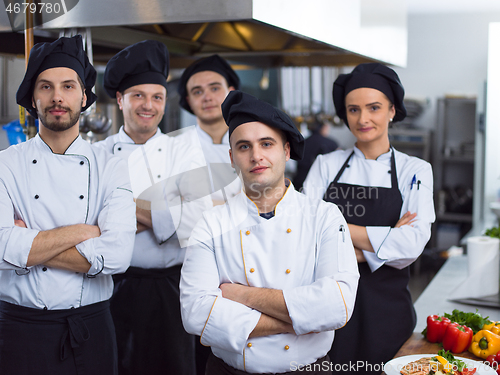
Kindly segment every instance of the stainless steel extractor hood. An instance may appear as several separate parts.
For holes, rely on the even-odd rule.
[[[172,56],[171,68],[182,68],[188,65],[193,59],[216,53],[234,62],[262,67],[283,66],[327,66],[352,65],[368,61],[377,61],[400,66],[406,66],[407,40],[406,5],[399,0],[311,0],[307,1],[301,0],[79,0],[78,4],[61,16],[38,26],[35,30],[36,41],[58,37],[60,29],[91,27],[95,62],[105,62],[121,48],[144,39],[155,39],[166,43]],[[0,53],[16,53],[15,46],[22,38],[22,34],[13,32],[6,11],[0,13],[0,49]],[[66,0],[54,0],[62,3]]]

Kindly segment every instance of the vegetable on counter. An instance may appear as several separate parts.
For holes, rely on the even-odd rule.
[[[466,363],[454,357],[452,353],[443,349],[438,352],[438,355],[431,358],[439,363],[438,367],[440,371],[442,369],[444,373],[459,375],[471,375],[475,373],[477,369],[473,368],[467,368]]]
[[[456,354],[461,353],[469,348],[473,338],[473,333],[472,329],[466,326],[459,325],[458,323],[450,323],[447,328],[445,334],[443,338],[443,348]]]
[[[498,335],[500,335],[500,321],[496,321],[498,322],[492,322],[488,324],[485,324],[482,328],[483,330],[487,330],[492,332]]]
[[[484,235],[496,238],[500,238],[500,227],[496,226],[498,227],[493,227],[486,230]]]
[[[483,359],[487,359],[491,355],[496,355],[500,350],[500,336],[493,333],[493,332],[486,330],[481,330],[475,334],[468,350],[475,355]]]
[[[442,342],[447,328],[451,321],[447,318],[436,315],[432,315],[427,317],[427,330],[426,337],[429,342],[433,343],[437,343]]]
[[[455,322],[461,325],[464,325],[472,329],[473,333],[475,334],[481,330],[482,330],[485,325],[493,323],[487,318],[489,317],[483,318],[477,311],[477,309],[475,313],[467,313],[456,309],[450,314],[445,313],[444,316],[452,321],[450,322]]]

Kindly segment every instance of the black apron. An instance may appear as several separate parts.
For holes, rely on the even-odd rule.
[[[146,269],[135,267],[129,267],[126,273],[113,276],[115,287],[111,301],[111,312],[115,324],[118,349],[118,363],[119,375],[164,375],[168,374],[183,375],[195,375],[195,359],[194,354],[195,336],[188,334],[183,328],[180,309],[179,288],[181,265],[167,268],[157,269]]]
[[[332,348],[329,355],[333,364],[349,364],[343,368],[353,369],[350,365],[358,363],[357,371],[342,371],[343,374],[347,373],[380,374],[382,364],[390,360],[411,335],[416,324],[416,316],[408,287],[409,277],[409,266],[401,270],[384,265],[372,273],[367,262],[358,263],[360,276],[353,315],[346,326],[336,331]],[[350,155],[325,193],[325,201],[336,203],[343,213],[347,223],[362,226],[395,226],[400,217],[402,205],[402,197],[398,187],[394,152],[391,148],[391,188],[385,188],[354,185],[337,182],[347,167],[354,151]]]
[[[117,351],[114,327],[109,308],[109,300],[73,309],[49,310],[30,308],[0,301],[0,374],[39,375],[52,375],[56,374],[73,375],[117,375]]]

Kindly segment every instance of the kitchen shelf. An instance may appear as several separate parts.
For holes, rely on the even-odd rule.
[[[418,157],[430,162],[431,146],[431,131],[426,129],[400,128],[395,127],[389,130],[389,139],[392,146],[396,149],[409,155]]]
[[[472,205],[474,173],[474,146],[476,130],[476,98],[464,98],[446,97],[438,99],[437,106],[437,123],[434,142],[432,164],[434,175],[434,188],[435,206],[437,211],[436,222],[433,226],[430,246],[438,250],[444,250],[453,245],[460,245],[460,239],[471,229],[473,220]],[[449,212],[451,206],[459,212]],[[438,213],[445,207],[445,212]]]

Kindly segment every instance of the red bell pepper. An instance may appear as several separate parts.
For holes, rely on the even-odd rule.
[[[427,317],[427,329],[426,336],[428,341],[432,343],[442,342],[445,333],[448,326],[451,322],[450,319],[436,315],[432,315]]]
[[[454,353],[461,353],[467,349],[470,345],[472,341],[473,335],[472,329],[466,326],[459,325],[458,323],[450,323],[447,328],[443,340],[443,348],[450,351]]]

